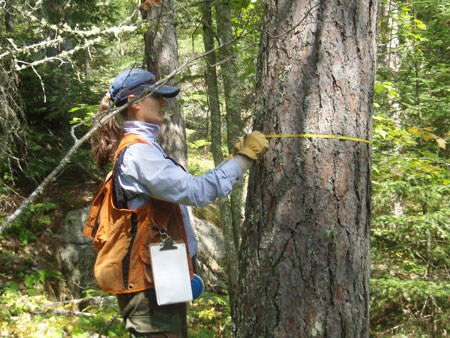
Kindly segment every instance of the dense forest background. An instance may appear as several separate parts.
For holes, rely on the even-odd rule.
[[[450,133],[450,0],[399,1],[383,0],[380,5],[377,72],[373,140],[371,260],[371,332],[374,337],[449,337],[450,253],[450,152],[447,143]],[[139,0],[30,1],[0,0],[0,139],[0,218],[4,221],[52,170],[73,144],[72,126],[95,114],[99,103],[113,77],[127,67],[145,67],[144,33],[151,28],[138,10]],[[96,186],[105,173],[96,168],[87,142],[74,156],[66,168],[35,203],[31,204],[0,238],[0,336],[11,337],[87,337],[93,333],[113,337],[125,336],[116,308],[108,303],[90,305],[80,314],[69,300],[73,298],[61,273],[57,270],[52,248],[58,240],[58,232],[67,212],[86,206]],[[241,124],[246,128],[251,125],[260,30],[261,4],[257,1],[229,1],[233,28],[232,54],[226,57],[218,51],[213,65],[204,57],[176,76],[183,93],[180,100],[186,120],[189,172],[196,174],[203,173],[215,165],[210,151],[213,126],[205,79],[209,68],[217,69],[222,119],[226,121],[223,65],[232,60],[236,64]],[[204,35],[205,5],[212,5],[211,21],[215,45],[222,43],[218,30],[221,13],[212,2],[177,1],[173,10],[177,32],[180,64],[205,51]],[[190,308],[190,328],[192,337],[228,336],[231,332],[230,311],[226,288],[207,294]],[[197,210],[195,214],[215,221],[217,210],[213,205],[208,212]],[[78,127],[74,132],[79,138],[89,129],[89,123]],[[82,297],[93,298],[100,295],[97,290],[87,290]],[[223,153],[227,153],[228,139],[222,133]]]

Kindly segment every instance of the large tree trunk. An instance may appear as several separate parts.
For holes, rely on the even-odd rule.
[[[173,20],[173,0],[164,0],[160,6],[151,6],[148,10],[143,13],[149,23],[148,29],[145,34],[146,62],[147,69],[153,73],[159,78],[166,76],[178,67],[178,47],[176,35],[176,29]],[[181,108],[176,99],[169,99],[166,111],[168,118],[162,127],[159,138],[161,145],[167,154],[186,167],[187,165],[187,151],[184,115]],[[172,85],[176,85],[176,80],[173,79],[167,84]]]
[[[313,138],[270,139],[270,149],[251,174],[248,193],[248,201],[241,248],[240,275],[236,313],[236,336],[241,337],[369,337],[369,280],[370,266],[369,243],[370,207],[370,146],[363,142]],[[271,1],[266,4],[263,22],[257,93],[255,128],[269,134],[306,133],[344,135],[370,140],[374,77],[375,73],[377,1],[344,1],[330,0],[308,1]]]

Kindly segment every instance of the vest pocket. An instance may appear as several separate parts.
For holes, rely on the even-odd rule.
[[[120,290],[123,290],[123,270],[122,265],[126,255],[127,255],[131,240],[131,235],[127,235],[130,230],[130,224],[122,219],[117,221],[111,228],[115,230],[111,232],[108,240],[104,242],[102,246],[99,249],[94,268],[94,274],[98,284],[103,291],[108,292],[115,293]]]

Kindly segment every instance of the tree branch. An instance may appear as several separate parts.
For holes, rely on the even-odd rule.
[[[98,42],[102,39],[101,37],[97,37],[97,38],[88,41],[83,45],[76,46],[76,47],[68,51],[61,52],[61,53],[55,56],[51,57],[47,57],[43,59],[35,61],[31,63],[25,62],[26,61],[17,60],[16,63],[15,69],[18,71],[28,68],[50,61],[58,60],[62,62],[62,63],[66,62],[62,59],[64,58],[71,55],[80,50],[88,48],[92,46]],[[18,63],[20,63],[24,64],[23,66],[19,66]]]
[[[96,42],[100,36],[106,36],[111,34],[118,38],[119,34],[137,31],[138,26],[125,25],[125,26],[110,27],[110,28],[104,30],[94,27],[90,30],[83,30],[73,29],[69,27],[66,27],[65,32],[70,33],[76,36],[89,37],[94,36],[98,36]],[[38,51],[44,48],[54,46],[64,41],[64,37],[60,35],[53,39],[47,39],[38,43],[33,44],[28,46],[24,46],[20,48],[15,44],[13,39],[9,38],[7,40],[12,46],[12,48],[0,54],[0,59],[1,59],[10,55],[14,55],[24,53],[29,53],[33,51]]]
[[[54,39],[47,39],[41,42],[19,48],[16,46],[13,39],[9,38],[5,39],[12,45],[13,49],[11,51],[11,49],[1,54],[0,55],[0,59],[1,59],[11,54],[13,54],[26,53],[30,51],[37,50],[55,45],[55,44],[60,43],[64,41],[62,37],[60,36]]]

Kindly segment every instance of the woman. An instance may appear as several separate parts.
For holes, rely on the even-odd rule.
[[[101,167],[109,163],[114,158],[115,165],[111,180],[114,184],[112,201],[108,208],[121,214],[115,219],[122,219],[123,224],[119,222],[110,228],[100,230],[93,225],[84,231],[91,238],[102,238],[95,268],[96,278],[103,290],[116,294],[125,325],[133,337],[187,337],[186,303],[157,306],[153,285],[147,247],[149,243],[157,241],[162,228],[176,239],[181,239],[188,243],[188,252],[194,263],[197,252],[197,242],[188,215],[186,205],[202,207],[230,193],[233,186],[260,156],[268,150],[268,142],[262,133],[254,132],[242,138],[234,157],[201,176],[195,177],[186,172],[182,167],[165,154],[156,139],[164,119],[165,98],[174,98],[179,92],[179,87],[161,86],[149,96],[132,104],[122,112],[124,135],[122,139],[122,128],[114,121],[108,122],[93,139],[93,150]],[[119,107],[134,99],[147,88],[156,82],[155,75],[142,69],[130,69],[122,72],[114,79],[109,92],[103,99],[99,116],[114,104]],[[98,218],[96,214],[91,219]]]

